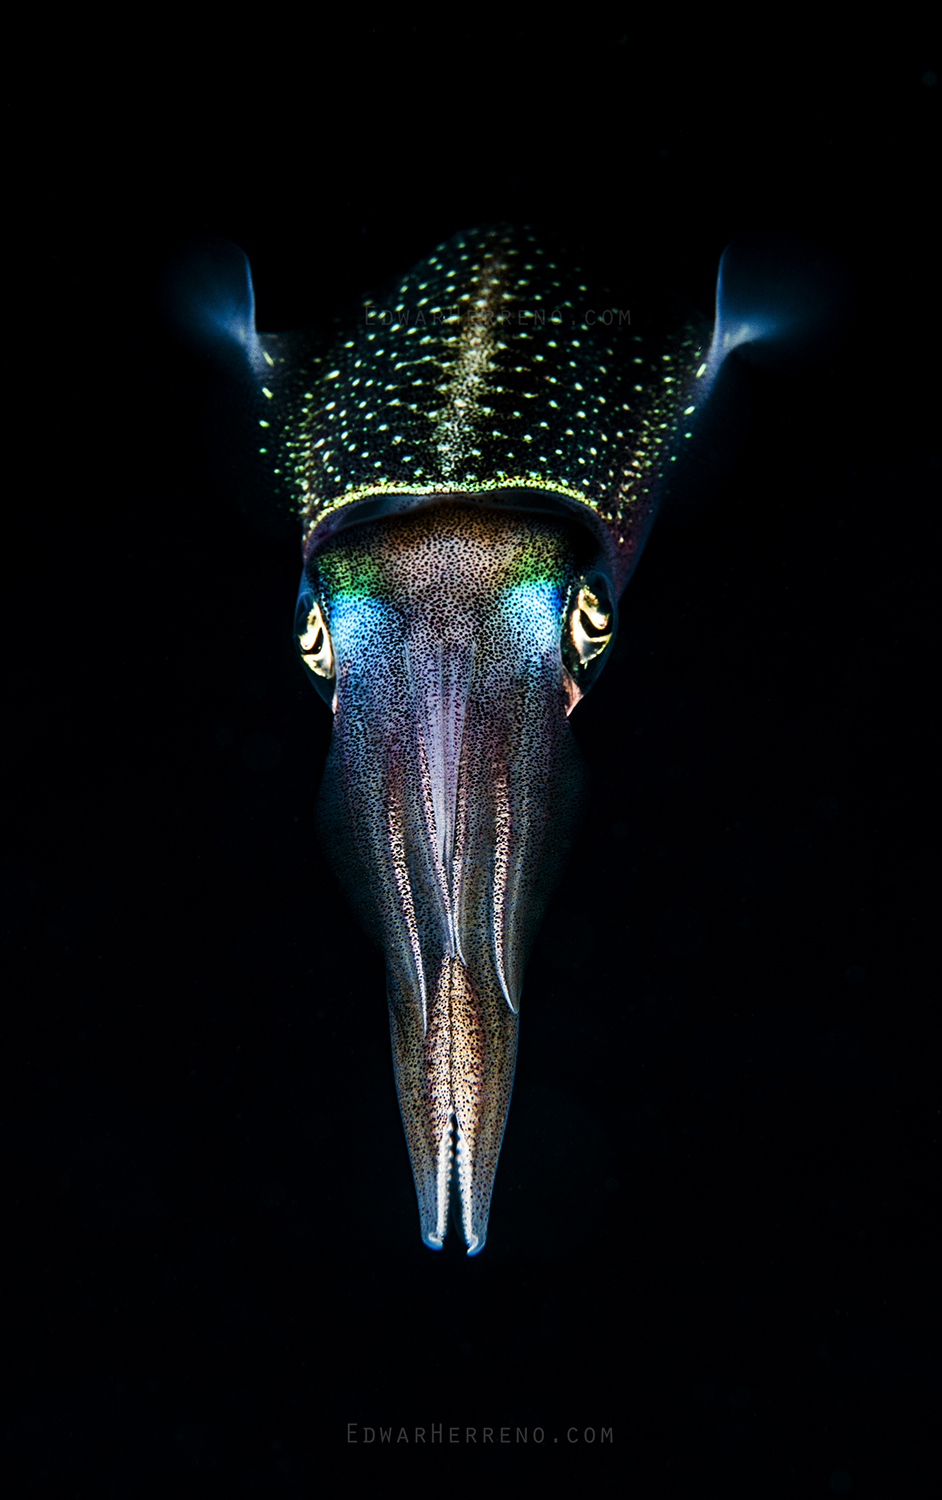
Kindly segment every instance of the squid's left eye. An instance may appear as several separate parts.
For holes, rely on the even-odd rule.
[[[584,667],[605,650],[612,638],[614,627],[614,612],[587,584],[579,589],[569,620],[569,631],[571,642],[580,665]]]
[[[319,677],[331,680],[335,674],[334,657],[329,633],[319,604],[316,600],[308,599],[309,607],[305,616],[300,610],[296,628],[298,649],[304,664]]]
[[[561,655],[570,683],[570,709],[593,684],[603,666],[617,626],[617,610],[613,593],[606,577],[600,573],[581,578],[571,592],[562,628]]]

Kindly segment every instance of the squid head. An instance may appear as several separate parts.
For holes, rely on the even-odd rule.
[[[515,1067],[520,1000],[527,953],[583,803],[585,777],[567,715],[604,658],[614,631],[615,607],[609,580],[597,568],[592,536],[576,523],[547,515],[445,503],[342,530],[310,561],[298,602],[298,639],[303,658],[331,696],[335,726],[317,808],[322,841],[367,925],[384,948],[395,1079],[418,1193],[422,1239],[439,1248],[449,1222],[449,1194],[470,1253],[482,1248]]]

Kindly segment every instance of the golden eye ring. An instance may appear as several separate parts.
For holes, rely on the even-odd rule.
[[[334,657],[329,633],[320,607],[317,601],[313,600],[305,622],[304,630],[298,636],[299,651],[307,666],[318,676],[329,679],[335,676],[335,668]]]
[[[583,667],[604,652],[612,638],[614,622],[613,611],[606,608],[588,585],[583,585],[579,591],[569,619],[569,634],[579,665]]]

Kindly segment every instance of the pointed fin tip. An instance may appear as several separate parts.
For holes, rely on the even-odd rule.
[[[165,307],[178,331],[187,341],[206,352],[220,352],[234,345],[241,349],[256,375],[267,373],[269,369],[255,329],[255,298],[249,262],[241,248],[229,241],[215,236],[197,236],[183,244],[166,265],[163,278],[163,295]]]

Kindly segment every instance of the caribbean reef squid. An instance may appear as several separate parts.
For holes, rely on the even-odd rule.
[[[303,565],[293,628],[302,669],[333,714],[332,738],[316,809],[321,841],[361,920],[383,950],[395,1079],[426,1246],[441,1248],[450,1220],[460,1227],[469,1255],[482,1250],[514,1076],[525,965],[542,915],[558,879],[585,799],[585,774],[568,719],[607,661],[617,626],[618,600],[642,552],[660,498],[688,461],[732,350],[782,347],[808,319],[800,290],[733,244],[720,263],[713,331],[693,326],[653,339],[632,325],[630,312],[595,296],[574,266],[530,232],[501,226],[459,233],[333,332],[262,335],[255,331],[252,283],[244,254],[224,241],[204,248],[177,287],[178,310],[193,332],[242,372],[258,454],[275,498],[301,525]]]

